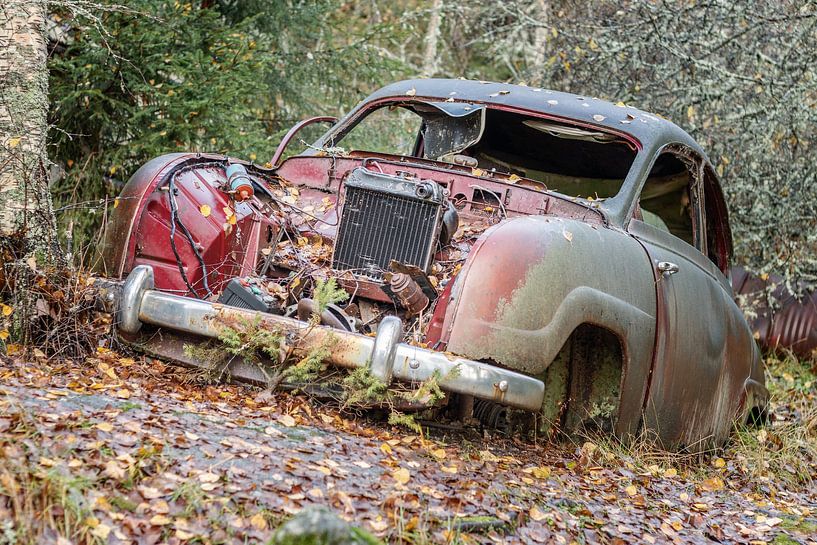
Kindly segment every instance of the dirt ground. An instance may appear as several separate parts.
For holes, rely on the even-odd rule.
[[[356,417],[287,393],[270,394],[242,385],[209,386],[183,382],[180,371],[155,360],[125,357],[103,349],[83,363],[50,364],[42,358],[5,358],[0,367],[0,543],[265,543],[282,520],[310,505],[326,505],[343,517],[392,543],[817,543],[817,486],[807,480],[794,485],[756,476],[744,462],[725,453],[688,461],[668,455],[649,460],[609,445],[525,442],[478,432],[431,432],[424,438],[360,415]]]

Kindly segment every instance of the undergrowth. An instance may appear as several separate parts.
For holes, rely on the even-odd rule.
[[[770,395],[770,417],[768,425],[760,428],[739,427],[726,450],[725,456],[735,459],[743,472],[760,482],[774,479],[792,485],[810,484],[817,476],[817,398],[815,391],[817,384],[817,376],[809,365],[790,354],[779,356],[771,356],[766,359],[766,380]]]
[[[590,433],[583,436],[584,443],[578,450],[580,459],[596,464],[613,466],[624,465],[636,470],[659,473],[669,470],[687,471],[701,478],[728,471],[742,476],[760,486],[766,482],[776,482],[781,485],[794,488],[812,485],[817,476],[817,376],[809,363],[799,360],[791,354],[769,355],[766,359],[766,384],[770,393],[769,420],[763,427],[739,423],[724,448],[697,449],[691,448],[684,452],[672,452],[663,448],[655,436],[645,433],[629,441],[623,441],[610,434]]]
[[[315,284],[313,292],[313,298],[316,303],[317,308],[312,320],[320,321],[320,315],[327,309],[330,304],[336,304],[345,301],[349,298],[349,294],[342,288],[338,286],[335,278],[329,278],[328,280],[318,279]]]

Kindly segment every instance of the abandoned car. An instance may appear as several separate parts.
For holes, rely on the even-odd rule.
[[[299,123],[286,135],[270,162],[262,166],[215,154],[177,153],[155,158],[136,171],[122,192],[107,231],[103,252],[107,275],[125,280],[116,304],[119,336],[141,351],[192,366],[205,365],[184,347],[222,336],[225,328],[240,323],[283,334],[288,356],[327,346],[325,361],[335,367],[364,368],[384,383],[417,384],[436,376],[450,412],[467,418],[502,406],[537,415],[537,425],[572,431],[592,423],[626,437],[646,429],[670,447],[722,444],[736,421],[762,417],[768,398],[759,351],[727,279],[732,243],[726,207],[715,171],[697,143],[672,122],[622,104],[532,87],[463,80],[423,79],[394,83],[375,92],[340,120],[319,116]],[[261,365],[233,357],[228,364],[231,377],[263,384],[279,357],[267,351]],[[305,127],[331,122],[328,132],[302,151],[292,154]],[[318,304],[317,293],[330,277],[347,295],[346,301]]]

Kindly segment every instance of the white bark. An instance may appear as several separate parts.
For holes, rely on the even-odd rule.
[[[440,30],[443,4],[442,0],[434,0],[432,7],[425,39],[425,48],[422,71],[424,76],[431,77],[437,72],[438,66],[437,51],[440,34]]]
[[[533,34],[533,42],[527,62],[528,63],[527,70],[531,75],[531,84],[538,85],[543,85],[544,64],[548,57],[548,41],[547,36],[550,31],[549,20],[548,5],[547,0],[536,0],[533,9],[533,16],[537,24]]]
[[[0,5],[0,237],[22,236],[26,242],[26,251],[45,250],[49,258],[54,244],[55,225],[45,167],[47,163],[46,150],[48,99],[48,80],[45,23],[47,0],[1,0]]]

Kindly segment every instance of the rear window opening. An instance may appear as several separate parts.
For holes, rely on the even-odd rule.
[[[572,197],[598,199],[613,197],[620,189],[637,153],[635,146],[620,136],[592,128],[586,128],[520,113],[495,109],[482,104],[456,103],[436,103],[401,101],[371,111],[344,132],[335,135],[331,144],[348,152],[374,152],[429,159],[450,163],[465,164],[484,170],[493,170],[542,182],[550,189]]]

